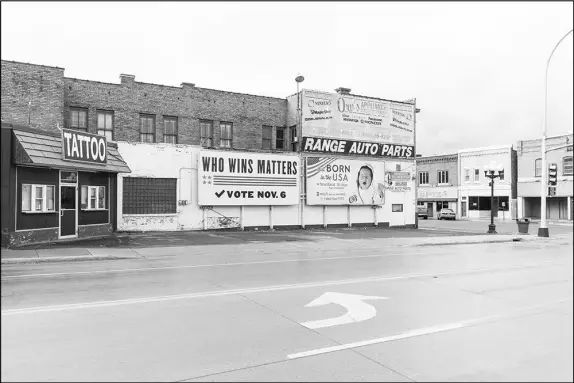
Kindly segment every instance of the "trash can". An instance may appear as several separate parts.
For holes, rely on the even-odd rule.
[[[531,221],[527,218],[517,219],[518,229],[519,233],[524,234],[528,234],[529,222]]]

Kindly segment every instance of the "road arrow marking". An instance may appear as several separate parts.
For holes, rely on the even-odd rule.
[[[344,324],[364,321],[375,317],[377,312],[375,307],[364,302],[365,300],[386,299],[389,298],[374,296],[368,296],[330,292],[327,292],[322,295],[305,306],[306,307],[314,307],[326,305],[333,303],[338,304],[347,309],[347,313],[341,316],[322,320],[303,322],[302,325],[310,329],[315,329],[329,327]]]

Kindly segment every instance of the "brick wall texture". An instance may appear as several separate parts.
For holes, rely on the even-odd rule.
[[[97,82],[64,77],[64,69],[2,60],[2,121],[28,124],[28,101],[31,101],[31,126],[58,132],[57,125],[69,127],[69,108],[85,108],[88,112],[88,132],[97,133],[97,114],[99,110],[113,112],[114,140],[125,141],[140,141],[140,114],[153,115],[155,119],[155,142],[164,142],[164,117],[178,117],[178,143],[200,145],[200,119],[213,121],[213,146],[220,147],[220,122],[233,123],[233,149],[261,149],[263,125],[273,126],[272,146],[275,150],[276,127],[287,127],[287,99],[236,93],[195,87],[193,84],[182,83],[181,87],[175,87],[137,82],[133,76],[121,75],[119,84]],[[285,143],[288,151],[290,139],[286,130]]]
[[[1,121],[28,124],[29,120],[32,127],[52,131],[58,131],[58,125],[62,128],[64,121],[64,69],[55,67],[12,62],[1,60]]]
[[[428,172],[429,176],[429,185],[438,185],[438,170],[448,171],[449,183],[455,186],[457,186],[459,182],[458,177],[458,158],[456,154],[453,155],[431,157],[420,157],[416,159],[417,165],[417,185],[420,185],[420,179],[419,174],[422,172]]]

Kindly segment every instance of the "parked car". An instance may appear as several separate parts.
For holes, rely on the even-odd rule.
[[[419,218],[427,219],[428,217],[428,210],[426,206],[417,206],[417,214]]]
[[[444,208],[438,212],[437,220],[448,219],[456,220],[456,214],[452,209]]]

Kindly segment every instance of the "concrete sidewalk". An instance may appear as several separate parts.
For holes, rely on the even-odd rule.
[[[258,241],[242,242],[240,251],[265,252],[270,251],[270,246],[277,244],[285,251],[320,251],[340,249],[346,247],[351,251],[355,249],[373,248],[382,249],[396,247],[435,246],[490,243],[523,241],[532,242],[546,242],[569,239],[564,235],[559,235],[548,238],[541,238],[531,234],[499,234],[491,235],[485,234],[479,235],[475,234],[465,235],[461,233],[435,236],[433,231],[429,231],[432,235],[415,237],[410,236],[396,237],[378,237],[338,238],[328,234],[334,234],[326,231],[327,236],[315,236],[294,241],[278,242]],[[237,242],[229,243],[212,243],[177,246],[119,247],[86,247],[48,248],[13,250],[2,250],[1,259],[1,264],[105,260],[124,259],[136,259],[152,257],[187,255],[207,255],[227,251],[231,248],[237,248]]]

